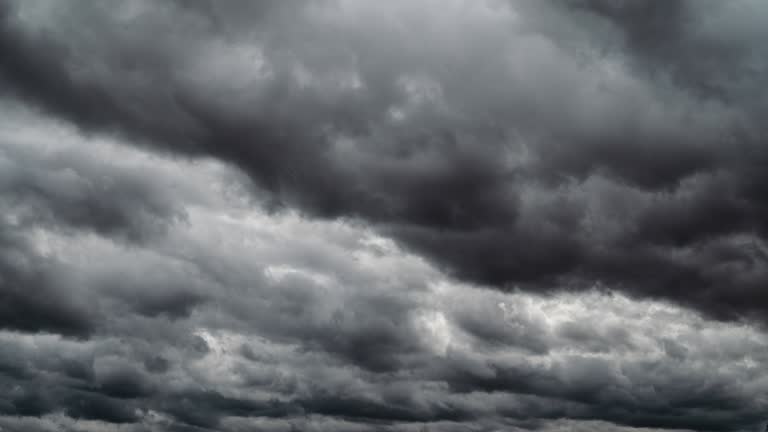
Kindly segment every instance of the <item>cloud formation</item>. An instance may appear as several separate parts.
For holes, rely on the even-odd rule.
[[[87,130],[116,131],[143,145],[185,156],[211,156],[240,166],[272,199],[272,205],[299,209],[313,216],[358,218],[372,224],[463,279],[498,286],[526,286],[537,290],[556,285],[586,285],[597,279],[641,295],[668,297],[722,317],[761,316],[768,304],[758,300],[766,278],[764,247],[766,212],[763,135],[765,57],[760,49],[764,32],[758,18],[766,13],[760,2],[665,2],[629,1],[499,2],[424,2],[283,2],[171,3],[162,6],[138,0],[116,7],[86,3],[65,6],[47,2],[10,3],[4,7],[2,24],[3,78],[12,93]],[[171,210],[149,207],[149,214]]]
[[[134,0],[119,3],[10,1],[0,7],[0,429],[24,431],[238,431],[613,430],[752,431],[765,421],[768,262],[765,128],[765,4],[757,1],[440,1],[154,2]]]

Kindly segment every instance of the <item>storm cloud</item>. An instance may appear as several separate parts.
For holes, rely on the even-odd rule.
[[[240,431],[611,430],[750,431],[764,426],[768,399],[768,319],[768,150],[766,143],[768,6],[758,1],[461,0],[331,1],[0,1],[0,429],[17,431]]]

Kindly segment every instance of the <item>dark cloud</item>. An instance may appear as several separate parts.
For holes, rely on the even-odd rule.
[[[29,160],[21,154],[5,154],[7,162],[3,164],[2,192],[4,200],[11,206],[21,202],[25,207],[21,223],[38,224],[43,223],[69,225],[75,228],[88,229],[111,236],[122,237],[130,241],[139,241],[149,236],[161,234],[166,224],[183,216],[178,210],[173,208],[173,201],[158,194],[147,180],[140,177],[138,173],[118,173],[90,165],[88,161],[77,159],[78,155],[60,154],[48,160]]]
[[[8,1],[0,4],[0,361],[0,428],[15,431],[320,431],[533,430],[748,431],[760,426],[767,408],[765,313],[768,309],[768,200],[765,139],[765,7],[756,1],[452,1],[151,2],[136,0],[111,4]]]
[[[760,167],[765,159],[759,120],[766,103],[755,96],[762,82],[765,59],[758,51],[760,28],[737,28],[736,18],[765,12],[749,1],[730,8],[714,2],[576,1],[548,4],[521,1],[466,7],[451,5],[433,11],[399,3],[390,8],[317,2],[261,5],[169,4],[150,12],[150,5],[138,1],[117,9],[90,5],[65,9],[51,4],[9,4],[3,9],[2,72],[10,91],[89,130],[116,131],[154,148],[189,155],[211,155],[239,165],[280,205],[294,206],[316,216],[361,218],[374,224],[463,278],[497,286],[541,287],[605,280],[644,295],[665,296],[668,285],[703,286],[688,303],[709,311],[724,299],[737,316],[743,307],[757,316],[764,307],[753,288],[765,282],[759,271],[748,281],[724,268],[711,280],[706,245],[746,233],[762,244],[766,208]],[[529,208],[523,198],[531,187],[543,196],[558,194],[564,184],[578,190],[595,177],[652,193],[660,203],[620,219],[611,214],[597,214],[621,225],[619,236],[599,237],[583,229],[590,215],[582,197]],[[154,214],[167,219],[175,210],[140,184],[129,185],[102,189],[104,193],[121,199],[84,201],[55,217],[83,224],[84,208],[96,230],[127,229],[126,236],[137,237]],[[43,207],[58,203],[42,178],[26,175]],[[661,279],[644,277],[644,265],[661,266]],[[419,44],[408,43],[419,33],[418,21],[430,23]],[[460,21],[467,27],[460,41],[449,28]],[[685,264],[670,257],[688,253]],[[384,18],[361,27],[380,13]],[[398,25],[399,15],[412,16]],[[79,24],[88,19],[88,32]]]
[[[52,330],[66,334],[83,336],[91,331],[93,327],[85,306],[80,300],[71,298],[66,287],[72,283],[60,277],[60,270],[55,263],[38,256],[30,249],[24,238],[20,238],[15,231],[16,227],[0,224],[0,291],[0,327],[29,331],[39,331]]]

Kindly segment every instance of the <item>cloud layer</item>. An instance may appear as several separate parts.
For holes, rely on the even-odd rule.
[[[764,3],[756,1],[447,1],[151,2],[140,0],[116,3],[32,1],[0,3],[0,428],[16,431],[316,430],[320,431],[529,430],[677,430],[748,431],[761,426],[766,408],[768,277],[765,100]]]

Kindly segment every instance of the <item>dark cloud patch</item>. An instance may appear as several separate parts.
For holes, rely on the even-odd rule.
[[[348,398],[326,394],[318,394],[314,400],[305,400],[297,403],[308,412],[318,413],[326,415],[343,418],[351,418],[376,422],[413,422],[426,423],[434,420],[463,421],[472,420],[471,414],[461,412],[460,407],[444,406],[433,407],[434,413],[429,410],[419,410],[412,406],[394,404],[378,403],[364,400],[358,397]]]
[[[43,33],[32,33],[20,32],[13,20],[16,10],[15,5],[8,3],[3,6],[0,16],[2,20],[0,28],[0,49],[3,53],[4,59],[1,75],[8,84],[6,91],[36,100],[40,100],[44,106],[60,113],[68,113],[66,117],[78,124],[123,130],[137,129],[147,131],[164,122],[161,117],[134,107],[121,106],[119,93],[114,93],[113,89],[102,87],[98,83],[80,79],[70,71],[66,71],[58,67],[62,61],[75,58],[85,52],[74,51],[59,41],[50,38]],[[168,139],[181,137],[172,134],[170,129],[163,132],[157,130]],[[120,61],[122,67],[130,66],[131,60]]]
[[[56,406],[45,394],[41,389],[36,389],[28,388],[18,393],[11,402],[13,406],[15,414],[25,416],[40,416],[47,413],[56,408]]]
[[[63,402],[67,415],[77,419],[100,420],[112,423],[130,423],[135,422],[137,418],[133,407],[122,400],[113,398],[96,393],[82,392],[72,392],[66,396]]]
[[[23,387],[16,386],[4,399],[10,398],[10,406],[2,413],[6,415],[40,417],[53,412],[64,410],[67,415],[77,419],[98,420],[114,423],[131,423],[137,420],[132,406],[122,401],[96,393],[62,388],[44,388],[38,384],[26,383]]]
[[[686,0],[675,0],[657,4],[653,2],[631,0],[622,2],[610,0],[596,0],[588,1],[574,0],[566,3],[573,7],[586,10],[608,19],[614,23],[622,31],[626,38],[626,44],[631,48],[649,55],[673,54],[680,48],[673,44],[679,42],[687,30],[686,25],[688,6]]]
[[[149,357],[144,360],[144,365],[147,371],[155,373],[161,373],[165,372],[169,369],[170,365],[168,360],[163,357],[159,355],[154,355],[156,356]]]
[[[83,304],[78,299],[72,298],[65,288],[73,282],[64,280],[56,263],[39,256],[30,248],[25,239],[18,236],[15,227],[0,223],[0,298],[0,327],[34,332],[41,331],[54,331],[77,336],[85,336],[93,330],[93,323]]]
[[[223,416],[251,416],[282,417],[288,415],[290,408],[277,400],[262,402],[253,401],[245,399],[228,397],[214,391],[191,391],[179,395],[175,398],[168,398],[165,410],[184,424],[206,428],[215,428]]]
[[[496,286],[503,286],[508,283],[516,282],[523,284],[534,282],[555,287],[560,276],[575,269],[580,263],[582,245],[574,240],[568,241],[568,234],[556,226],[522,226],[516,229],[504,230],[487,229],[467,232],[436,232],[429,230],[417,230],[405,229],[397,236],[417,250],[438,261],[446,264],[448,270],[454,270],[457,276]]]
[[[99,392],[113,397],[125,399],[131,399],[152,394],[153,390],[149,379],[131,365],[116,363],[118,364],[108,364],[96,371],[96,382]]]

